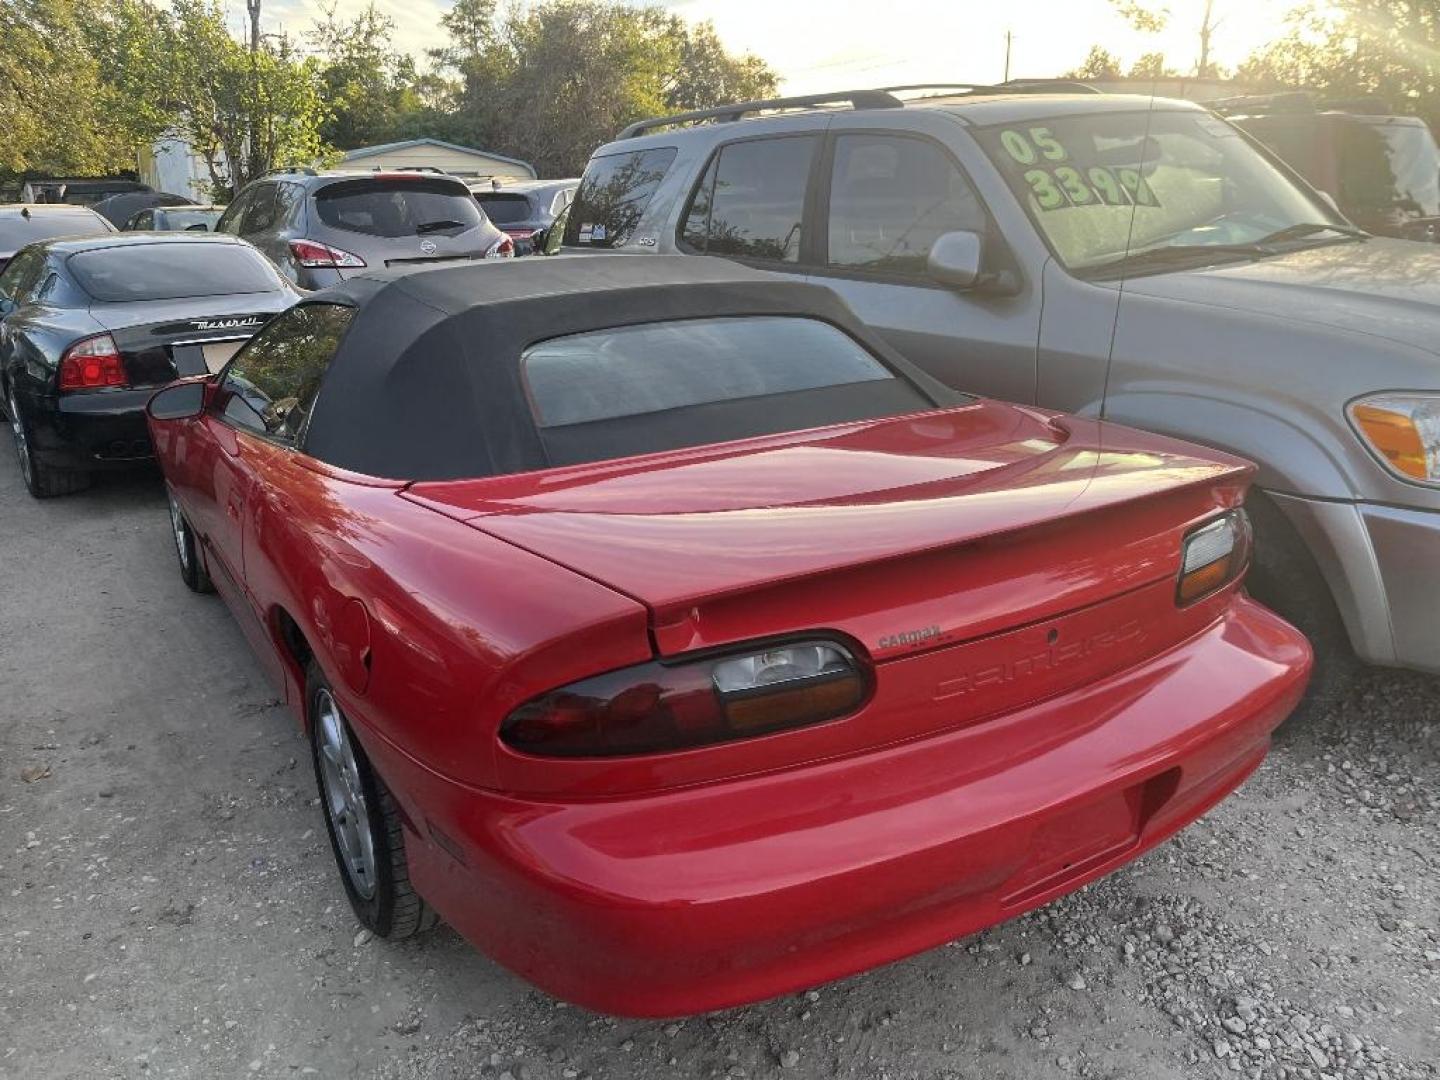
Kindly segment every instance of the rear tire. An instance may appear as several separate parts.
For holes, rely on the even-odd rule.
[[[182,580],[191,591],[202,594],[208,594],[214,592],[214,585],[203,564],[193,531],[184,516],[173,494],[167,488],[167,495],[172,533],[179,563]]]
[[[76,493],[90,486],[92,478],[88,472],[60,470],[33,459],[31,429],[18,403],[12,386],[6,399],[6,410],[17,459],[27,491],[35,498],[43,499]]]
[[[1255,557],[1246,582],[1251,595],[1293,624],[1309,638],[1315,655],[1314,670],[1305,695],[1287,722],[1287,726],[1309,725],[1327,717],[1350,692],[1364,666],[1355,655],[1340,612],[1312,554],[1279,508],[1262,493],[1253,494],[1246,505],[1255,530]]]
[[[411,886],[405,854],[402,818],[394,798],[373,769],[334,697],[333,688],[313,660],[307,668],[307,707],[313,760],[324,818],[342,883],[357,920],[378,937],[397,941],[431,929],[439,922],[437,915]]]

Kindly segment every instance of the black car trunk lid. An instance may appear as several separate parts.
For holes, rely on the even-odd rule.
[[[237,349],[264,325],[275,311],[256,308],[271,298],[246,295],[231,297],[213,297],[198,301],[161,301],[93,306],[90,314],[109,331],[122,356],[130,386],[164,385],[175,378],[217,372]]]

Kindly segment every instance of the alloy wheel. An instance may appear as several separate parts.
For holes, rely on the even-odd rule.
[[[189,545],[187,543],[187,526],[173,494],[167,492],[172,531],[182,569],[188,571],[190,567]]]
[[[353,889],[362,899],[369,900],[375,895],[377,885],[374,839],[371,829],[369,809],[357,761],[344,718],[329,689],[322,688],[316,692],[314,722],[317,726],[324,804],[342,856],[341,860]]]
[[[28,441],[15,396],[12,388],[8,397],[7,406],[14,443],[22,474],[27,484],[33,483],[32,464],[28,445]]]

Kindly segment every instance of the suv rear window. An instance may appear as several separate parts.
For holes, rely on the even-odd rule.
[[[621,245],[632,235],[657,187],[666,174],[676,155],[675,148],[655,148],[593,158],[588,164],[573,203],[564,238],[565,245],[608,248]]]
[[[682,320],[631,326],[558,338],[534,345],[521,356],[522,371],[535,420],[551,465],[572,464],[912,412],[932,407],[934,403],[841,330],[819,320],[790,316],[752,316]]]
[[[477,200],[492,222],[498,225],[511,224],[527,220],[532,216],[531,203],[527,196],[519,194],[487,194],[477,196]]]
[[[278,291],[281,281],[264,257],[249,247],[231,243],[179,242],[150,244],[131,244],[77,253],[67,263],[78,284],[94,299],[103,302],[145,301]]]
[[[408,237],[423,233],[454,235],[483,224],[483,218],[469,190],[458,181],[417,178],[371,178],[343,181],[321,188],[315,195],[315,206],[321,221],[331,228],[385,238]]]

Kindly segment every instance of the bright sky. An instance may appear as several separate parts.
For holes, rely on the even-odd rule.
[[[1197,55],[1197,32],[1204,0],[1168,0],[1173,13],[1169,28],[1154,36],[1133,31],[1106,0],[1011,0],[1001,3],[972,0],[816,0],[659,0],[660,4],[694,21],[712,20],[729,49],[761,55],[780,74],[784,92],[800,93],[927,81],[996,82],[1004,75],[1005,32],[1013,32],[1011,76],[1054,76],[1081,63],[1092,44],[1101,43],[1128,64],[1144,52],[1163,51],[1169,65],[1189,74]],[[1296,0],[1215,0],[1221,21],[1212,46],[1218,62],[1233,66],[1256,47],[1281,34],[1285,14]],[[444,40],[438,17],[454,0],[376,0],[376,6],[397,20],[396,45],[418,54]],[[265,29],[287,28],[293,35],[305,31],[319,13],[322,0],[263,0]],[[342,17],[361,11],[369,0],[336,0]],[[229,0],[237,15],[244,16],[242,0]]]

